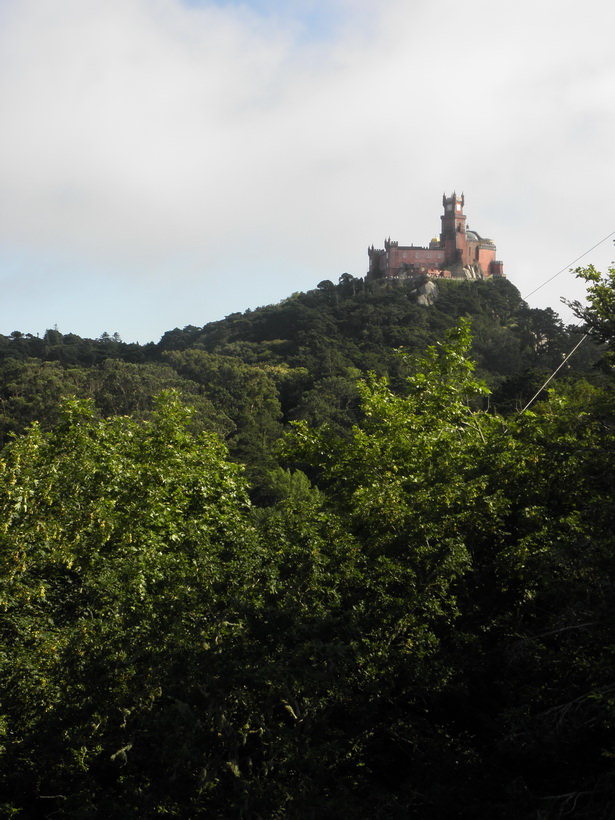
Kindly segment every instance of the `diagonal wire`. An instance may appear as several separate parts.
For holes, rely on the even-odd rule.
[[[615,235],[615,231],[612,231],[611,233],[602,239],[574,260],[568,264],[537,287],[527,295],[523,297],[524,301],[534,294],[543,287],[557,277],[571,268],[575,263],[579,261],[589,253],[614,235]]]
[[[540,394],[566,363],[572,356],[584,341],[588,338],[589,334],[586,333],[559,365],[521,411],[518,413],[521,415],[530,407]]]

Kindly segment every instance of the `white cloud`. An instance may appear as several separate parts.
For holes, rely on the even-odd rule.
[[[615,113],[610,99],[615,70],[610,41],[614,12],[605,3],[589,0],[581,9],[569,2],[518,3],[499,7],[482,0],[407,3],[403,0],[345,0],[325,6],[312,0],[217,5],[175,0],[13,0],[3,5],[0,37],[0,102],[4,124],[0,147],[0,240],[7,251],[0,272],[15,300],[0,317],[0,332],[8,332],[19,317],[23,329],[44,329],[50,299],[38,304],[35,290],[20,300],[18,278],[53,280],[66,329],[92,336],[106,328],[146,340],[176,324],[201,323],[230,312],[274,300],[346,271],[362,276],[367,265],[365,247],[389,234],[403,242],[427,242],[438,230],[442,190],[465,190],[470,225],[495,239],[511,280],[525,293],[613,229],[613,206]],[[99,300],[79,281],[90,276],[100,284]],[[545,298],[558,310],[558,279]],[[123,313],[123,327],[107,323]]]

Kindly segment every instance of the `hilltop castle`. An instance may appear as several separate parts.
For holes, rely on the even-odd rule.
[[[437,277],[473,279],[484,279],[492,276],[503,277],[503,262],[496,260],[496,247],[492,240],[481,237],[477,232],[466,228],[466,216],[463,211],[464,195],[460,197],[454,193],[449,198],[444,194],[442,202],[444,209],[440,237],[432,239],[428,247],[416,246],[400,246],[397,241],[385,240],[384,249],[368,248],[369,264],[368,278],[406,278],[422,274]]]

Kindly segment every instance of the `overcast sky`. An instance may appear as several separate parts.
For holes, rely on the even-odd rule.
[[[89,337],[118,332],[125,341],[157,341],[166,330],[211,321],[315,287],[320,280],[366,274],[368,244],[381,247],[385,237],[425,246],[440,231],[441,194],[464,191],[469,227],[494,240],[507,275],[525,296],[615,230],[615,4],[610,0],[539,0],[498,3],[488,0],[218,0],[0,0],[0,332],[42,333],[51,327]],[[568,321],[559,297],[579,298],[585,290],[567,271],[527,299],[533,307],[552,307]],[[604,269],[615,257],[612,237],[582,259]]]

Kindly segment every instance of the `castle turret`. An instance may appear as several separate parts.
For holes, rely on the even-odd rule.
[[[441,217],[442,227],[440,240],[445,252],[445,265],[462,264],[467,264],[466,217],[463,210],[465,200],[463,192],[460,198],[455,192],[449,197],[443,196],[444,213]]]

